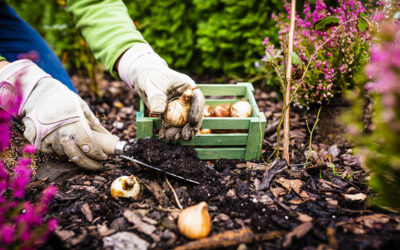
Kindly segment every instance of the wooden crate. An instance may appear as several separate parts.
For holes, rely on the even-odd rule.
[[[177,142],[183,145],[189,145],[194,146],[200,159],[219,159],[223,158],[230,159],[242,159],[246,160],[259,159],[261,151],[260,146],[263,140],[266,123],[264,113],[260,112],[253,95],[254,89],[251,83],[239,83],[235,84],[198,84],[199,87],[206,99],[206,103],[212,107],[219,104],[230,103],[232,104],[241,99],[246,98],[252,106],[253,112],[252,116],[248,118],[239,118],[227,117],[223,118],[207,117],[203,119],[202,128],[230,130],[238,130],[243,131],[240,133],[197,134],[194,139],[188,142],[181,140]],[[156,117],[146,117],[146,107],[141,99],[139,102],[139,110],[136,114],[136,133],[137,139],[156,136],[155,131],[160,129],[161,123],[160,118]]]

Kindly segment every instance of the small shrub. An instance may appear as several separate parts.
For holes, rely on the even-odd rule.
[[[361,1],[345,0],[338,0],[338,7],[329,7],[321,0],[316,0],[314,9],[309,3],[305,3],[303,11],[303,17],[297,13],[296,18],[296,26],[294,40],[294,51],[300,60],[300,63],[294,67],[292,90],[295,90],[297,85],[299,85],[294,101],[299,106],[307,106],[312,103],[321,104],[328,101],[337,94],[353,85],[353,76],[367,63],[368,57],[368,42],[370,34],[368,29],[361,32],[358,26],[360,16],[365,15],[366,10]],[[289,31],[289,25],[290,3],[285,3],[286,13],[272,16],[275,21],[278,28],[279,44],[282,49],[278,50],[266,39],[264,42],[267,59],[271,57],[282,58],[282,54],[287,45],[287,34]],[[327,17],[336,17],[340,23],[332,27],[328,26],[323,29],[317,29],[315,24]],[[285,76],[283,63],[281,62],[279,70]],[[308,63],[311,63],[303,78],[302,77]],[[315,57],[311,56],[316,52]],[[319,50],[316,49],[321,46]]]

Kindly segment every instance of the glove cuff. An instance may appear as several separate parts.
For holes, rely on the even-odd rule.
[[[18,115],[21,115],[22,110],[26,102],[32,91],[40,80],[51,76],[47,74],[34,63],[27,59],[21,59],[23,60],[18,60],[7,65],[0,70],[0,108],[2,108],[9,112],[13,112],[15,107],[19,105],[18,111]]]
[[[148,61],[141,60],[151,55],[153,57],[152,59],[153,65],[161,63],[163,66],[167,66],[167,63],[154,51],[150,45],[143,43],[138,43],[126,51],[122,56],[119,63],[118,68],[118,73],[121,79],[126,83],[132,88],[132,84],[133,86],[136,73],[140,68],[147,67]],[[132,72],[136,72],[132,75]]]

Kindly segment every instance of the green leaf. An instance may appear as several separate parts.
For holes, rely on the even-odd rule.
[[[359,18],[357,22],[358,22],[357,25],[357,29],[358,27],[359,31],[363,32],[368,28],[368,24],[364,18]]]
[[[298,55],[293,51],[289,52],[289,53],[291,57],[291,60],[293,65],[297,66],[302,63],[302,61]]]
[[[317,31],[321,30],[324,31],[332,27],[337,26],[341,23],[340,22],[339,18],[331,16],[327,17],[326,17],[318,21],[314,24],[314,29]]]

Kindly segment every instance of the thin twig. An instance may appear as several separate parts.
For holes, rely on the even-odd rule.
[[[169,208],[164,208],[159,205],[159,206],[155,208],[159,211],[166,212],[178,212],[182,211],[180,209],[172,208],[173,209]]]
[[[295,27],[296,0],[291,0],[291,13],[289,30],[287,58],[286,79],[286,88],[284,102],[284,106],[287,110],[285,114],[284,121],[284,132],[283,136],[285,141],[284,142],[283,158],[287,161],[288,165],[290,162],[289,147],[290,143],[289,139],[290,125],[290,112],[291,82],[292,68],[291,53],[293,50],[294,31]]]
[[[318,111],[317,117],[315,122],[311,131],[309,130],[308,123],[307,124],[308,129],[310,133],[309,145],[309,149],[306,160],[306,162],[307,164],[311,153],[312,145],[312,141],[313,133],[315,129],[318,122],[319,122],[319,118],[320,112],[322,108],[322,106],[321,106]]]
[[[172,191],[177,204],[178,208],[182,210],[183,208],[183,206],[182,206],[176,193],[169,181],[167,177],[165,177],[166,181],[168,185],[171,189]]]

